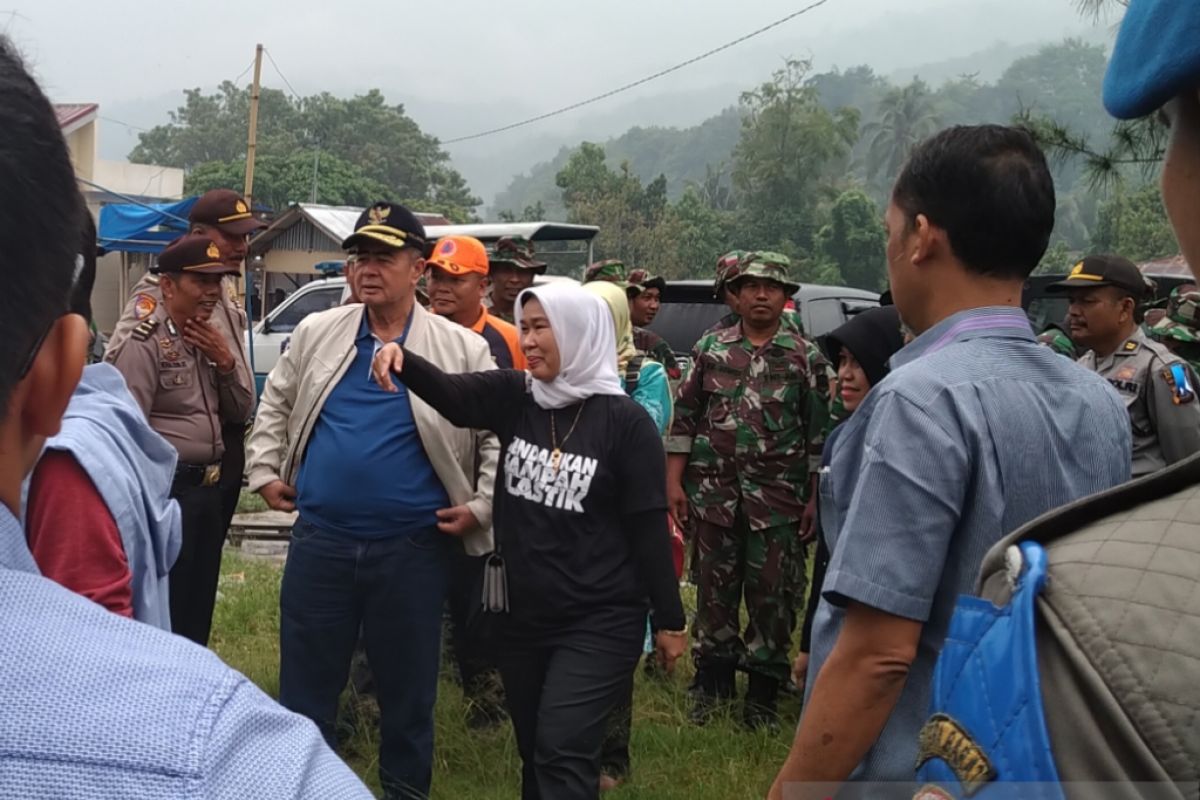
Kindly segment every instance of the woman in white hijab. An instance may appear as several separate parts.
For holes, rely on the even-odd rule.
[[[665,488],[665,459],[657,430],[647,413],[624,393],[618,376],[616,340],[611,312],[600,298],[573,285],[526,289],[517,299],[516,316],[529,373],[507,370],[451,375],[392,343],[381,349],[373,366],[375,378],[385,389],[394,390],[393,375],[456,426],[495,431],[504,448],[493,501],[497,556],[503,559],[503,575],[494,556],[485,588],[485,605],[498,613],[497,655],[523,764],[523,800],[580,800],[599,796],[599,752],[608,712],[620,697],[622,684],[641,654],[647,610],[654,609],[657,651],[668,668],[686,649],[685,621],[671,554]]]

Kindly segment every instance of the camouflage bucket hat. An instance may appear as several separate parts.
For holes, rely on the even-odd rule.
[[[717,261],[714,288],[714,294],[720,296],[722,287],[737,276],[739,264],[747,251],[735,250],[722,255]]]
[[[782,285],[789,296],[800,290],[800,285],[789,278],[790,260],[782,254],[770,252],[752,252],[744,255],[737,265],[737,275],[726,280],[731,286],[746,278],[753,277],[774,281]]]
[[[493,253],[489,260],[492,270],[498,265],[533,271],[538,274],[544,274],[547,268],[547,264],[536,259],[533,243],[523,236],[516,235],[500,238],[495,244]]]
[[[604,281],[614,283],[626,288],[629,282],[625,265],[622,261],[615,259],[607,259],[590,265],[586,268],[583,281],[584,284],[596,281]]]

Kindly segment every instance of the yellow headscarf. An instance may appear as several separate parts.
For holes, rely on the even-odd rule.
[[[619,374],[623,375],[627,365],[637,354],[633,339],[633,332],[627,296],[623,288],[609,281],[594,281],[584,285],[584,289],[598,296],[605,301],[612,315],[616,335],[618,367]]]

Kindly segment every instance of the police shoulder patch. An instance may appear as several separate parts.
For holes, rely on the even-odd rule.
[[[1196,392],[1189,375],[1189,371],[1183,363],[1174,363],[1161,371],[1160,375],[1172,392],[1172,400],[1175,405],[1182,405],[1187,404],[1195,400]]]
[[[132,338],[139,341],[144,341],[148,339],[159,325],[159,321],[155,319],[147,319],[135,327],[131,334]]]
[[[941,760],[953,771],[968,797],[974,794],[987,783],[997,778],[997,772],[984,750],[957,721],[945,714],[938,713],[931,716],[920,731],[918,739],[919,750],[917,768],[933,758]]]
[[[140,293],[134,297],[134,318],[137,320],[143,320],[148,318],[155,310],[157,306],[157,301],[151,295]]]

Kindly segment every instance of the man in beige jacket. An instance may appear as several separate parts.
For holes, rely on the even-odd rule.
[[[354,259],[355,287],[362,303],[343,306],[305,318],[268,379],[248,447],[249,486],[277,510],[299,509],[281,585],[280,703],[313,719],[333,745],[338,698],[347,681],[353,649],[361,627],[369,665],[376,680],[381,716],[380,775],[387,798],[425,797],[430,790],[433,748],[433,714],[440,654],[441,619],[454,547],[478,556],[491,550],[491,499],[499,446],[494,434],[455,428],[414,395],[386,393],[371,380],[370,367],[374,352],[386,342],[398,341],[452,373],[494,368],[486,342],[472,331],[426,312],[414,299],[427,247],[423,225],[404,207],[380,201],[365,211],[343,246]]]

